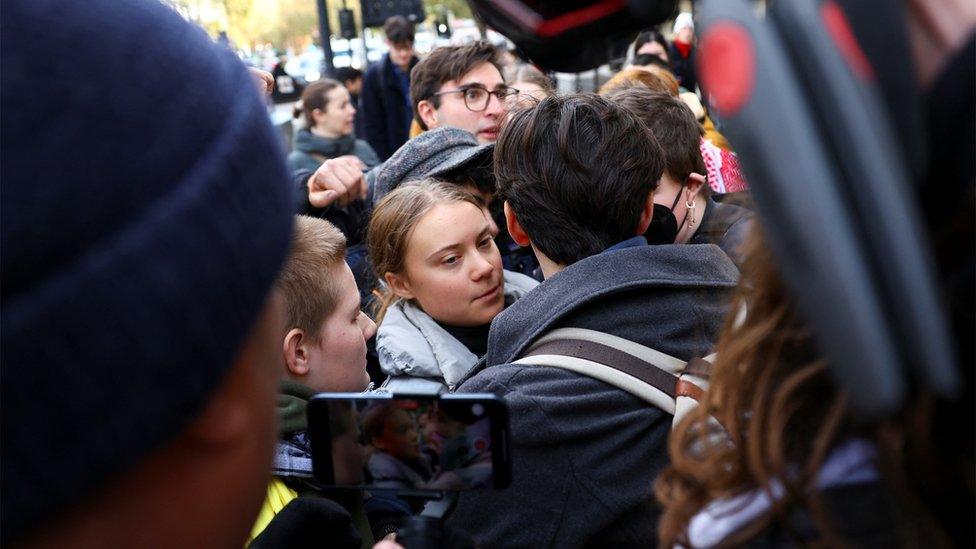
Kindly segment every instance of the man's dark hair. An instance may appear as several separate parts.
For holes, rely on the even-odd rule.
[[[664,167],[661,147],[647,128],[633,113],[612,102],[593,94],[548,97],[535,106],[515,112],[500,133],[494,152],[494,170],[500,195],[506,200],[536,248],[556,263],[567,265],[598,253],[615,244],[636,235],[640,216],[649,194],[656,189]]]
[[[388,41],[396,45],[413,44],[415,35],[415,29],[414,24],[402,16],[393,16],[386,19],[383,27],[383,31],[385,36]]]
[[[363,73],[358,69],[351,67],[341,67],[336,69],[335,74],[335,79],[344,84],[358,79],[363,77]]]
[[[434,49],[428,56],[423,59],[410,71],[410,94],[416,120],[424,130],[429,129],[420,117],[417,107],[420,101],[429,100],[435,108],[439,107],[440,97],[435,95],[446,81],[459,79],[478,65],[488,62],[495,66],[501,74],[502,70],[498,57],[498,50],[488,41],[481,40],[461,46],[447,46]]]
[[[607,94],[606,98],[622,106],[633,113],[645,123],[663,149],[666,172],[680,183],[684,182],[690,173],[706,174],[706,169],[701,154],[700,144],[704,131],[691,109],[681,100],[668,94],[637,86],[627,89],[618,89]]]

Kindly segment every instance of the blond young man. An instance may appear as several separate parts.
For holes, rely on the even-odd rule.
[[[376,326],[360,309],[359,293],[352,273],[345,261],[345,237],[336,227],[324,220],[297,215],[292,252],[276,284],[285,302],[286,325],[281,340],[281,350],[284,360],[278,404],[279,436],[273,466],[274,478],[252,534],[259,535],[285,506],[300,495],[322,495],[321,489],[311,478],[311,453],[307,432],[306,404],[314,394],[322,392],[357,392],[365,390],[370,382],[366,369],[366,341],[375,334]],[[347,423],[333,430],[334,444],[343,445],[343,455],[351,456],[346,482],[356,483],[365,462],[365,449],[359,444],[355,426]],[[351,516],[361,538],[370,539],[369,529],[361,508],[361,500],[344,501],[340,504]],[[338,505],[328,512],[343,513]],[[346,528],[340,534],[355,535]],[[356,456],[362,459],[357,465]]]

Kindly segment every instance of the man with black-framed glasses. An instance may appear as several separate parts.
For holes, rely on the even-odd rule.
[[[497,89],[489,91],[480,84],[467,84],[456,89],[438,92],[433,95],[438,96],[455,93],[461,94],[466,108],[471,111],[476,112],[483,112],[488,109],[490,102],[490,97],[495,96],[500,102],[506,100],[510,97],[519,93],[519,90],[503,85],[497,87]]]
[[[414,107],[414,117],[424,130],[445,126],[453,126],[473,133],[481,144],[494,142],[497,138],[499,126],[507,112],[505,99],[517,91],[505,85],[497,49],[486,41],[478,41],[463,46],[437,48],[416,65],[411,75],[411,97]]]
[[[506,98],[518,91],[506,86],[501,70],[498,50],[488,41],[477,41],[461,46],[440,47],[434,50],[412,68],[410,90],[414,118],[424,131],[448,125],[473,133],[480,144],[493,143],[497,138],[499,127],[507,113]],[[384,164],[377,166],[366,174],[362,173],[365,167],[356,157],[346,156],[327,160],[314,174],[296,172],[293,179],[305,192],[306,199],[300,206],[300,213],[316,213],[335,204],[342,208],[355,201],[366,197],[370,184]]]

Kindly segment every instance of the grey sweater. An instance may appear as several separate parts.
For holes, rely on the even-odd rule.
[[[659,512],[652,495],[652,481],[668,462],[666,445],[672,417],[623,391],[590,378],[554,368],[510,364],[538,337],[558,327],[577,327],[602,331],[640,343],[684,360],[710,353],[739,273],[727,256],[715,245],[645,246],[609,251],[581,260],[550,278],[493,320],[485,368],[461,383],[458,392],[494,392],[507,400],[511,425],[512,484],[507,490],[463,492],[448,524],[468,532],[483,547],[655,546]]]

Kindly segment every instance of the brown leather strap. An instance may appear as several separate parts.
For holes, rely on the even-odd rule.
[[[712,363],[701,358],[696,357],[691,359],[686,365],[686,366],[682,371],[683,374],[689,374],[708,379],[710,378],[713,367]]]
[[[682,396],[689,397],[700,402],[704,396],[704,391],[699,387],[693,383],[687,380],[679,379],[675,388],[676,396]]]
[[[559,355],[582,359],[598,363],[630,375],[660,390],[671,398],[675,398],[678,377],[652,364],[630,354],[608,346],[584,340],[574,339],[561,339],[544,343],[524,355],[526,357],[544,355]]]

